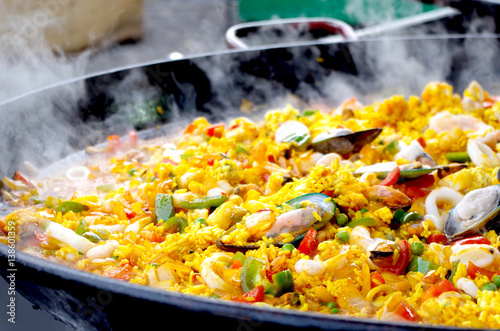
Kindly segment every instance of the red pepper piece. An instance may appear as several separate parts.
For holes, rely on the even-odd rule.
[[[230,264],[231,269],[238,269],[242,267],[243,265],[241,261],[236,259],[237,260],[231,260],[231,266]]]
[[[122,264],[120,266],[104,272],[103,276],[110,278],[118,279],[120,280],[129,281],[130,279],[130,274],[132,270],[132,267],[128,264]]]
[[[385,280],[381,274],[380,272],[376,271],[371,274],[371,287],[373,288],[380,285],[386,284]]]
[[[491,243],[488,239],[481,236],[474,236],[472,237],[466,238],[453,242],[452,245],[457,245],[476,244],[484,244],[491,245]]]
[[[250,291],[246,293],[241,296],[236,297],[232,297],[231,300],[239,302],[248,303],[260,302],[263,300],[264,296],[264,289],[263,285],[259,285]]]
[[[216,124],[211,126],[206,129],[206,134],[211,137],[221,138],[223,134],[224,130],[224,124],[220,123],[221,124]]]
[[[427,243],[429,244],[435,242],[433,243],[445,244],[448,242],[448,238],[443,234],[439,233],[437,234],[431,234],[427,239]]]
[[[395,265],[392,265],[392,263],[387,263],[391,265],[379,265],[383,271],[387,271],[399,275],[405,274],[410,261],[410,245],[406,240],[402,240],[398,242],[400,250],[398,259]]]
[[[499,272],[494,272],[487,270],[486,270],[475,265],[473,262],[469,261],[467,269],[467,274],[473,279],[477,278],[477,274],[485,275],[486,276],[491,280],[495,275],[500,274]]]
[[[399,305],[394,312],[397,315],[408,321],[410,321],[414,322],[419,320],[420,318],[418,314],[407,304],[403,301]]]
[[[394,169],[389,172],[387,176],[380,184],[381,185],[386,186],[390,186],[396,184],[399,178],[400,173],[400,169],[397,165]]]
[[[437,284],[432,286],[425,290],[422,296],[421,301],[422,302],[424,302],[429,299],[437,297],[443,293],[451,291],[458,292],[459,292],[451,282],[446,279],[443,280]]]
[[[309,255],[315,251],[316,251],[318,244],[318,242],[316,238],[317,234],[317,231],[312,228],[310,228],[302,240],[298,248],[299,251],[304,254]]]

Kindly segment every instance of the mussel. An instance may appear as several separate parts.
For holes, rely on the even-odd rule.
[[[450,239],[457,237],[461,237],[475,233],[479,233],[488,223],[496,218],[500,213],[500,185],[493,185],[483,188],[474,190],[466,194],[462,200],[450,211],[444,225],[444,234]]]
[[[234,252],[256,249],[260,246],[254,243],[258,241],[264,236],[268,238],[275,238],[275,246],[281,246],[286,243],[280,239],[282,234],[287,234],[291,234],[294,238],[291,243],[301,240],[305,234],[310,228],[319,229],[332,219],[336,211],[337,207],[333,200],[329,196],[319,193],[309,193],[288,201],[277,207],[286,207],[286,209],[292,209],[277,216],[270,210],[262,210],[247,216],[245,220],[245,227],[250,235],[248,244],[243,246],[232,244],[224,241],[226,236],[237,229],[237,226],[233,226],[225,232],[223,236],[216,241],[216,245],[221,249]],[[285,204],[290,207],[284,206]]]
[[[324,133],[321,133],[312,140],[311,145],[312,149],[325,154],[330,153],[336,153],[342,155],[346,155],[352,153],[357,153],[361,150],[363,146],[369,144],[379,136],[382,131],[382,128],[377,128],[355,132],[348,129],[334,129]]]

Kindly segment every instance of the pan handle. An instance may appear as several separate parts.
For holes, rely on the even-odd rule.
[[[302,18],[280,19],[242,23],[232,26],[227,30],[225,35],[226,41],[231,48],[242,50],[252,48],[241,38],[251,32],[255,32],[266,27],[281,26],[289,25],[294,28],[305,26],[310,32],[315,31],[320,31],[329,35],[315,40],[314,43],[323,42],[338,42],[348,40],[356,40],[357,38],[355,31],[350,25],[342,21],[334,19],[321,17],[315,18]],[[274,47],[279,46],[287,46],[302,45],[305,43],[297,41],[293,42],[273,44]]]

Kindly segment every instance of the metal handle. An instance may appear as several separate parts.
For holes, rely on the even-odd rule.
[[[321,17],[315,18],[301,18],[281,19],[262,21],[243,23],[237,24],[229,28],[226,32],[226,41],[231,48],[236,49],[248,49],[253,47],[250,46],[242,40],[241,35],[242,35],[249,31],[254,31],[266,27],[290,25],[294,27],[304,26],[308,27],[308,31],[315,31],[322,30],[327,32],[332,35],[314,40],[314,43],[323,42],[338,42],[348,40],[356,40],[357,38],[355,31],[350,25],[342,21],[334,19]],[[300,42],[293,42],[273,44],[274,47],[283,46],[291,46],[304,44],[304,42]]]

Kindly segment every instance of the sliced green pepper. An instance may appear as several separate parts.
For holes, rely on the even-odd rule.
[[[77,234],[81,236],[82,235],[86,232],[88,231],[88,227],[86,222],[82,219],[79,223],[77,228],[75,232]]]
[[[294,285],[293,276],[291,271],[287,269],[287,270],[282,271],[277,273],[272,276],[274,286],[276,287],[279,296],[283,295],[285,293],[294,291]]]
[[[439,266],[439,265],[436,264],[419,256],[414,255],[410,261],[407,271],[414,271],[419,272],[425,275],[425,274],[431,270],[437,270]]]
[[[447,278],[449,281],[453,282],[453,279],[458,269],[458,268],[460,261],[454,261],[452,264],[452,270],[450,274]]]
[[[240,144],[238,144],[238,145],[235,149],[236,153],[239,153],[250,154],[248,150],[244,145]]]
[[[318,112],[318,110],[308,110],[304,111],[301,115],[302,117],[306,117],[311,116]]]
[[[398,141],[396,140],[394,140],[388,144],[385,148],[384,151],[386,151],[388,154],[393,155],[397,154],[399,151],[398,145]]]
[[[188,222],[185,218],[177,216],[173,216],[163,222],[163,226],[169,234],[170,233],[175,233],[180,232],[178,233],[183,233],[185,232],[185,228],[188,226]]]
[[[373,218],[369,217],[364,217],[356,220],[354,220],[348,223],[347,226],[353,228],[356,226],[362,225],[367,226],[374,226],[378,225],[377,221]]]
[[[55,210],[63,213],[63,214],[68,212],[71,211],[76,212],[80,212],[88,210],[88,207],[80,203],[71,201],[63,201]]]
[[[91,231],[87,231],[81,236],[87,239],[93,243],[97,243],[102,239],[99,236]]]
[[[311,135],[306,133],[306,134],[301,135],[293,134],[290,135],[284,139],[283,138],[283,142],[287,143],[291,143],[291,146],[296,148],[300,150],[306,149],[309,145],[311,141]]]
[[[278,295],[278,291],[275,285],[268,280],[266,279],[264,279],[263,284],[264,290],[264,294],[270,294],[274,296],[276,296]]]
[[[96,191],[100,193],[107,193],[113,190],[114,189],[114,185],[112,184],[104,184],[96,187]]]
[[[250,256],[246,258],[241,271],[241,285],[244,292],[246,293],[250,291],[257,286],[262,282],[261,271],[265,264],[265,261]]]
[[[157,223],[160,219],[161,220],[165,221],[174,216],[175,216],[175,213],[173,203],[173,199],[172,195],[168,194],[157,193],[155,200],[155,220]]]
[[[467,152],[448,152],[447,154],[446,152],[446,157],[449,161],[454,162],[465,163],[471,161],[469,156]]]
[[[198,209],[216,207],[220,206],[223,203],[228,199],[228,195],[217,195],[215,196],[209,196],[198,199],[195,199],[191,201],[182,201],[179,203],[181,207],[189,209]]]

